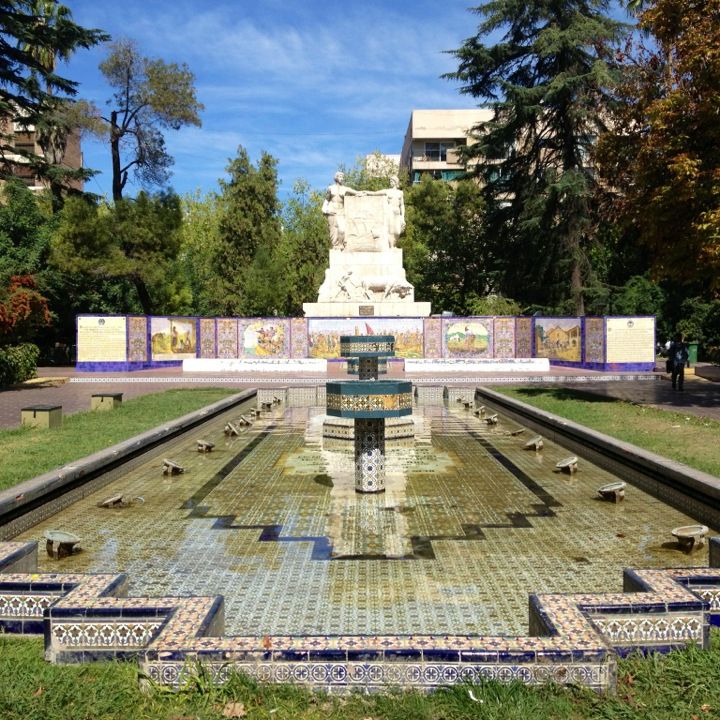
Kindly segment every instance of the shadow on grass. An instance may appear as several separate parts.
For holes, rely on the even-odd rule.
[[[564,387],[546,388],[529,387],[527,388],[515,388],[514,392],[519,396],[530,398],[546,397],[562,401],[580,401],[594,403],[622,403],[627,401],[606,395]]]

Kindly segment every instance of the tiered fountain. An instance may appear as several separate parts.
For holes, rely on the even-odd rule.
[[[327,382],[327,415],[354,420],[355,490],[362,493],[376,493],[385,491],[385,421],[389,418],[397,418],[412,415],[412,382],[400,380],[378,380],[378,359],[394,356],[394,336],[341,336],[341,357],[358,359],[358,380]]]

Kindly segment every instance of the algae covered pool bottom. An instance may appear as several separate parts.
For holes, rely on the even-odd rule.
[[[618,479],[581,458],[576,475],[555,472],[555,463],[571,454],[548,440],[539,454],[523,448],[533,433],[509,434],[520,427],[501,415],[498,425],[488,425],[460,407],[420,406],[413,411],[417,437],[409,447],[387,444],[387,492],[375,495],[355,494],[352,442],[322,439],[323,408],[277,408],[264,414],[236,438],[223,435],[224,424],[248,411],[246,404],[165,445],[162,450],[110,484],[15,538],[41,541],[45,530],[64,530],[80,536],[82,552],[56,562],[40,552],[41,572],[128,572],[132,595],[225,595],[226,634],[248,635],[367,634],[518,634],[527,632],[528,593],[622,591],[622,569],[704,564],[706,556],[678,553],[670,534],[672,528],[693,523],[693,519],[630,485],[624,503],[614,504],[599,499],[596,488]],[[123,509],[97,507],[104,498],[119,494],[144,500]],[[161,465],[166,457],[185,467],[184,475],[163,476]],[[216,443],[211,454],[197,453],[198,437]]]

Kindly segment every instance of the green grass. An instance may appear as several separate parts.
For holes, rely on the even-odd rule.
[[[126,401],[118,408],[111,411],[77,413],[64,417],[62,429],[35,429],[24,427],[8,430],[0,430],[0,489],[4,489],[122,441],[238,392],[227,388],[192,389],[171,390]]]
[[[293,686],[261,685],[237,674],[223,687],[214,687],[200,670],[193,673],[193,681],[177,692],[154,686],[145,691],[140,690],[138,668],[132,663],[103,663],[56,667],[43,660],[41,641],[0,636],[0,719],[9,720],[207,720],[231,717],[271,720],[517,720],[575,720],[595,718],[609,720],[717,720],[720,707],[720,684],[717,669],[720,665],[720,632],[712,631],[712,647],[705,652],[694,647],[665,656],[636,657],[620,661],[617,694],[604,697],[581,688],[551,686],[531,688],[518,684],[487,683],[471,689],[478,702],[469,696],[470,686],[458,686],[430,694],[409,691],[377,695],[330,696]]]
[[[656,409],[601,395],[568,388],[520,388],[502,387],[498,391],[542,410],[547,411],[619,439],[716,476],[720,476],[720,422],[713,420],[667,410]]]

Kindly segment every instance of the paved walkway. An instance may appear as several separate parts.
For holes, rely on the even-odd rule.
[[[38,368],[38,379],[16,388],[0,391],[0,428],[19,427],[21,408],[36,404],[62,405],[64,415],[90,409],[90,395],[103,392],[122,392],[124,400],[172,388],[205,387],[228,387],[240,390],[247,387],[296,383],[307,384],[324,382],[327,378],[308,374],[256,377],[183,373],[181,368],[142,371],[130,373],[77,373],[74,368]],[[672,390],[666,375],[649,373],[642,377],[637,374],[628,374],[624,380],[616,380],[620,375],[565,368],[553,368],[549,374],[533,374],[531,381],[541,383],[545,381],[554,385],[567,383],[587,391],[642,404],[720,420],[720,366],[697,366],[695,375],[687,375],[683,393]],[[506,375],[501,378],[492,375],[478,373],[471,376],[444,375],[407,377],[415,381],[433,384],[476,384],[500,382],[507,383],[510,378]],[[590,381],[575,384],[581,378]],[[607,377],[615,377],[615,381],[607,381]]]

